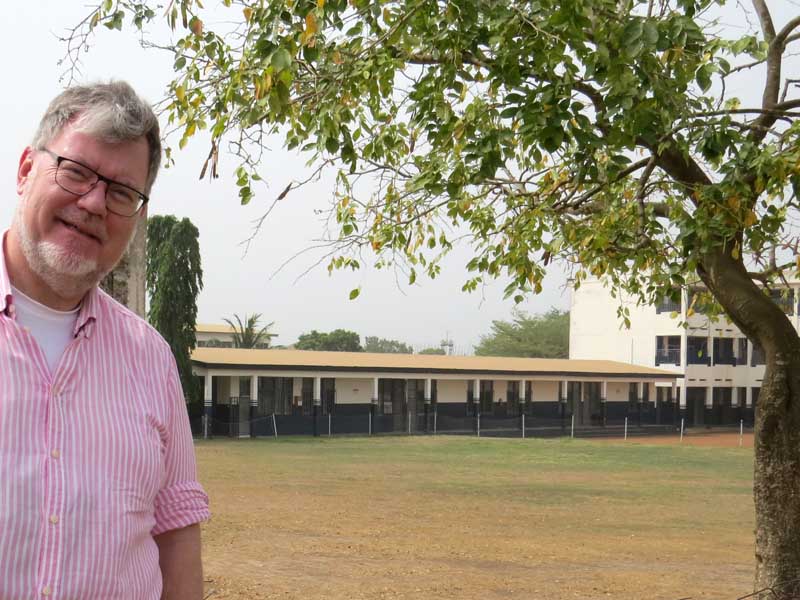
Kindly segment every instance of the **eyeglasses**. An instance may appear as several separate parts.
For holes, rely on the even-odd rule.
[[[98,182],[102,181],[107,185],[105,199],[107,211],[119,216],[130,217],[136,215],[139,211],[149,200],[148,196],[126,185],[110,179],[98,173],[89,167],[71,159],[60,156],[47,149],[41,151],[48,153],[56,162],[55,183],[67,192],[80,196],[86,195],[95,188]]]

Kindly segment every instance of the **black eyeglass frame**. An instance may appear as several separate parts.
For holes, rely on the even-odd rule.
[[[56,162],[56,171],[54,174],[54,181],[60,188],[69,193],[79,196],[85,195],[92,191],[100,181],[105,182],[108,188],[112,184],[117,185],[132,191],[136,194],[141,202],[134,212],[130,214],[122,214],[113,210],[108,206],[107,193],[106,194],[106,209],[113,214],[124,217],[134,217],[150,201],[148,196],[132,187],[104,176],[88,166],[78,161],[68,157],[61,156],[46,148],[40,150],[51,156]],[[97,179],[86,192],[82,194],[78,193],[63,186],[58,180],[57,174],[62,162],[65,160],[77,164],[95,175]]]

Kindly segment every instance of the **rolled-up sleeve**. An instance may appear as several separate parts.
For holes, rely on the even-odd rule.
[[[175,363],[171,353],[168,358],[170,367],[166,376],[166,397],[167,407],[164,437],[164,476],[162,486],[155,499],[155,525],[151,532],[154,536],[167,531],[181,528],[207,520],[210,516],[208,497],[197,479],[196,462],[189,420]]]

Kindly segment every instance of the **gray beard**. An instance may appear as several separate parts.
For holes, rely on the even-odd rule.
[[[81,297],[98,284],[110,272],[99,269],[96,261],[84,259],[70,254],[60,247],[50,242],[33,240],[21,214],[20,203],[12,225],[19,238],[22,251],[31,270],[38,275],[43,282],[60,297],[65,298]]]

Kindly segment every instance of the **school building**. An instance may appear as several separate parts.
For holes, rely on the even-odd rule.
[[[273,349],[241,349],[222,346],[227,332],[215,325],[216,329],[205,338],[192,354],[194,373],[203,379],[206,435],[257,436],[290,433],[324,433],[453,432],[468,432],[480,427],[486,435],[524,428],[532,433],[563,432],[565,427],[598,428],[619,425],[627,418],[632,426],[675,425],[674,400],[682,375],[668,369],[645,367],[620,361],[327,352]],[[664,388],[672,392],[658,395],[655,390]]]
[[[613,298],[601,280],[588,280],[572,293],[570,320],[570,359],[604,359],[664,369],[680,374],[676,407],[688,427],[752,424],[765,367],[764,350],[749,341],[738,328],[725,318],[712,319],[705,315],[702,304],[695,297],[702,289],[689,287],[680,291],[680,301],[666,300],[658,305],[638,305],[631,297]],[[798,319],[799,282],[791,281],[770,293],[773,300],[785,312],[792,327],[800,331]],[[655,386],[656,402],[675,393],[669,383],[657,382]],[[630,328],[623,327],[616,313],[620,304],[629,311]]]

